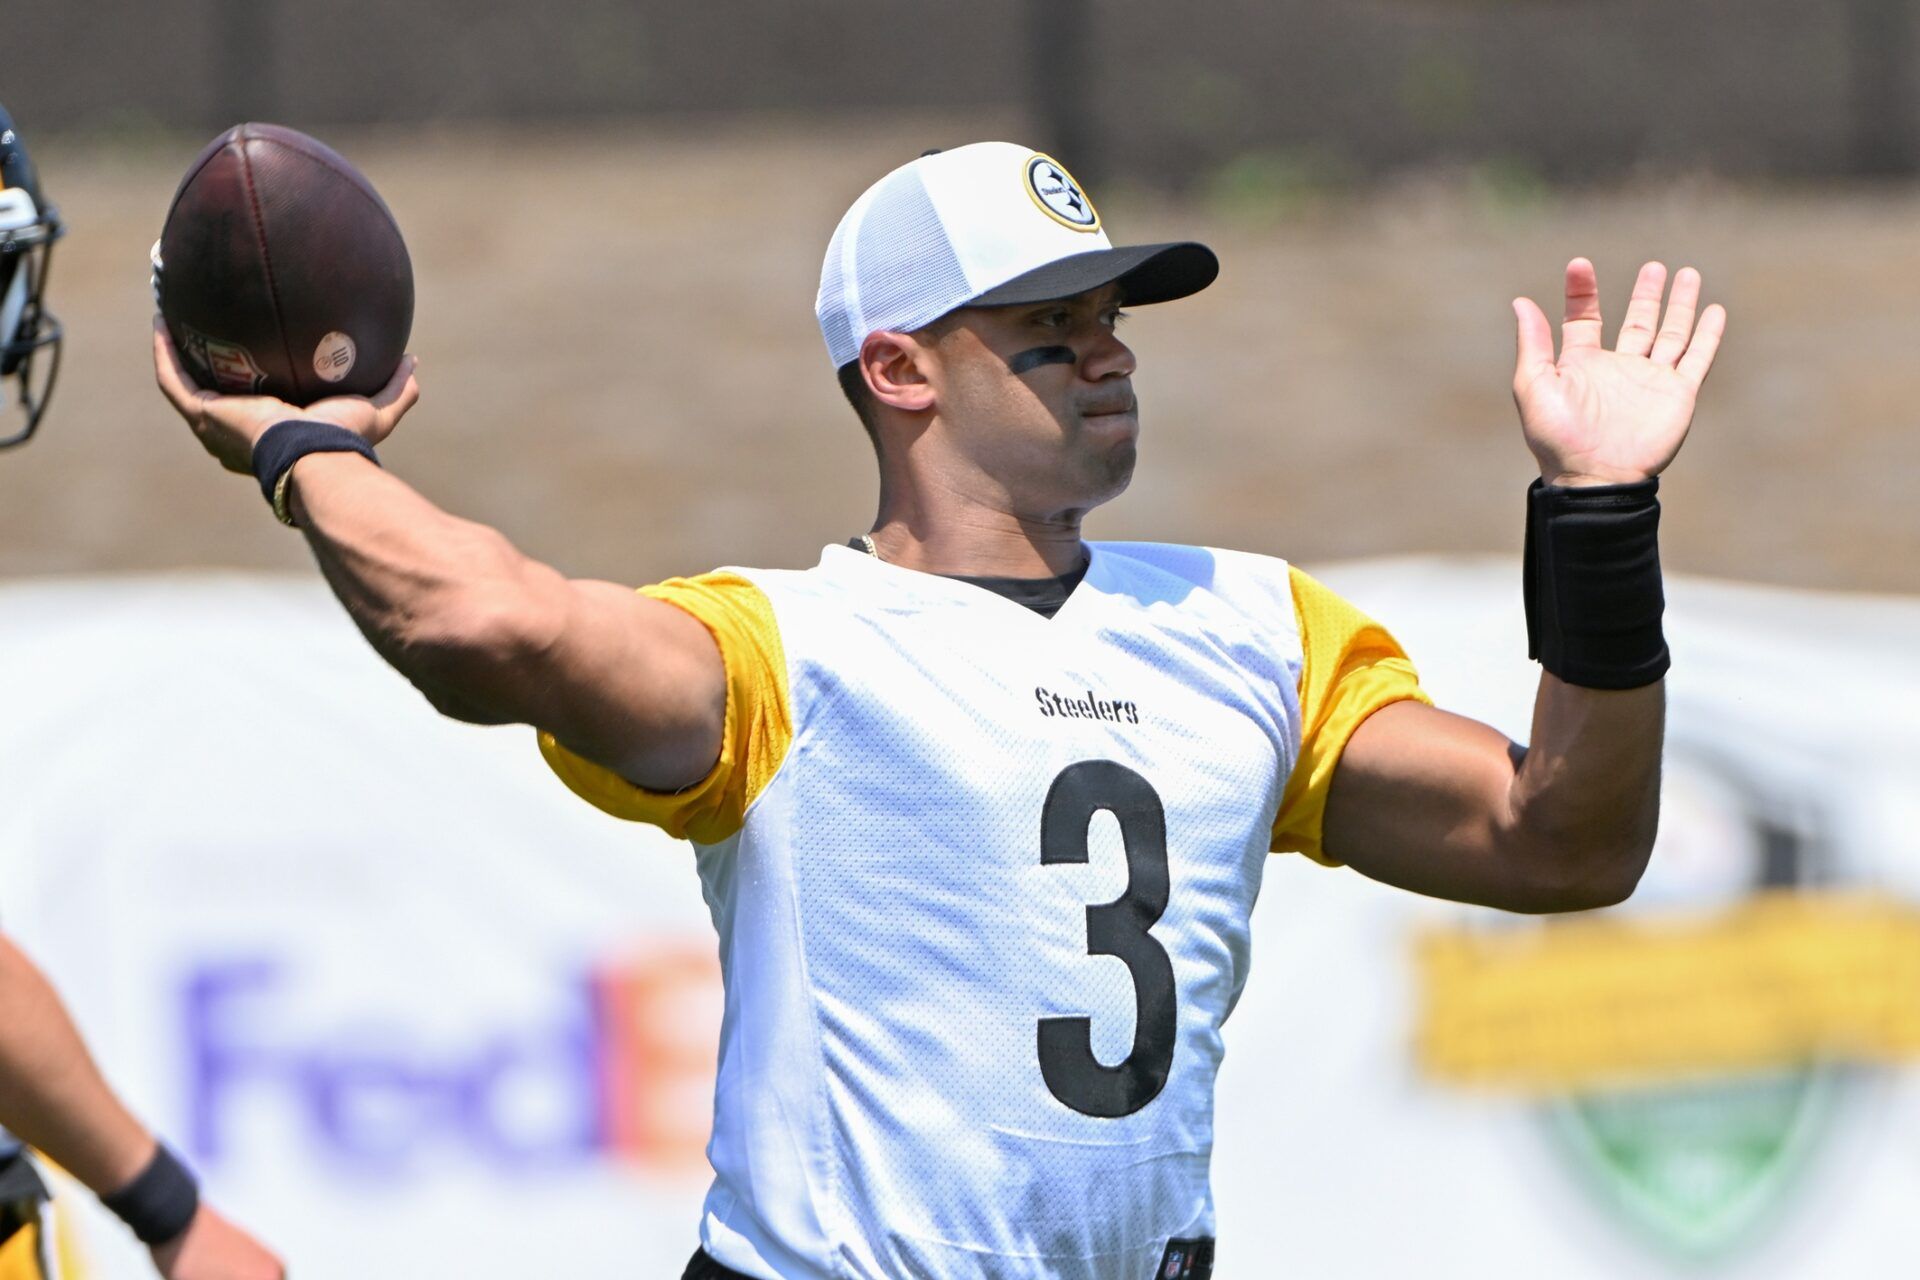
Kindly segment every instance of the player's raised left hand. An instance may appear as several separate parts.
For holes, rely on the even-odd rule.
[[[1633,483],[1660,473],[1673,459],[1687,435],[1699,390],[1712,364],[1726,325],[1726,310],[1716,303],[1697,313],[1702,278],[1692,267],[1675,274],[1663,321],[1660,306],[1667,277],[1665,265],[1653,261],[1641,267],[1614,350],[1605,349],[1596,273],[1591,261],[1579,257],[1567,264],[1561,350],[1556,361],[1551,327],[1541,308],[1529,298],[1515,299],[1517,358],[1513,389],[1525,437],[1549,485]]]
[[[346,396],[328,397],[301,408],[270,396],[226,395],[200,388],[187,372],[162,320],[154,318],[153,339],[156,380],[163,395],[188,424],[205,449],[229,471],[250,473],[254,443],[274,424],[292,419],[327,422],[348,428],[375,446],[387,437],[420,396],[414,356],[404,356],[388,384],[373,397]]]

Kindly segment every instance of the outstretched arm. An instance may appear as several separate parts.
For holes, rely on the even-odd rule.
[[[403,482],[355,453],[320,453],[302,457],[291,471],[291,510],[332,589],[376,650],[445,714],[478,724],[527,723],[552,732],[564,746],[650,790],[674,791],[701,779],[719,756],[725,713],[725,674],[718,648],[704,626],[682,611],[610,583],[572,580],[519,552],[496,530],[444,513]],[[275,424],[293,419],[342,425],[373,445],[386,438],[419,396],[411,357],[373,400],[342,396],[299,408],[265,397],[222,396],[193,387],[162,325],[155,323],[156,375],[163,393],[228,470],[249,471],[256,442]]]
[[[1628,897],[1645,867],[1657,827],[1665,697],[1661,680],[1629,688],[1583,687],[1544,671],[1536,699],[1530,748],[1523,750],[1486,725],[1415,703],[1395,703],[1371,715],[1350,738],[1329,788],[1323,842],[1327,852],[1373,878],[1427,894],[1520,911],[1575,910],[1607,905]],[[1695,318],[1701,279],[1691,268],[1678,272],[1662,323],[1665,268],[1656,262],[1642,267],[1615,350],[1604,349],[1597,283],[1591,262],[1578,258],[1568,265],[1561,357],[1556,361],[1547,318],[1530,299],[1515,300],[1518,346],[1514,391],[1525,435],[1547,485],[1568,488],[1639,483],[1659,474],[1678,453],[1725,326],[1725,310],[1715,304]]]
[[[0,935],[0,1124],[69,1171],[97,1195],[109,1196],[127,1186],[153,1158],[157,1143],[105,1082],[56,992],[38,968],[6,938]],[[155,1266],[170,1280],[267,1280],[284,1275],[280,1263],[254,1240],[203,1202],[180,1235],[152,1247]]]

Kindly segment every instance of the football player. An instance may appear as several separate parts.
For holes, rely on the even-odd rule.
[[[1219,264],[1199,243],[1113,247],[1091,198],[1054,158],[1008,143],[979,143],[906,163],[854,201],[829,243],[815,311],[833,367],[877,451],[881,499],[875,524],[803,571],[732,568],[632,590],[563,578],[489,529],[448,516],[378,465],[373,450],[419,396],[410,360],[379,397],[308,407],[197,390],[156,326],[159,385],[214,457],[257,478],[279,516],[303,530],[328,581],[376,649],[445,713],[477,723],[528,723],[565,784],[604,811],[690,837],[720,943],[725,989],[709,1193],[688,1277],[816,1280],[913,1276],[1202,1280],[1212,1273],[1214,1222],[1208,1174],[1221,1029],[1249,973],[1251,911],[1269,850],[1296,851],[1419,892],[1526,912],[1590,909],[1625,898],[1644,869],[1656,826],[1666,667],[1653,479],[1678,452],[1725,324],[1721,307],[1698,312],[1699,273],[1678,272],[1662,320],[1665,268],[1642,268],[1615,348],[1604,347],[1592,264],[1568,264],[1561,352],[1539,307],[1516,299],[1515,401],[1541,477],[1528,495],[1525,591],[1531,648],[1543,665],[1529,749],[1433,705],[1386,629],[1283,560],[1209,547],[1085,541],[1082,518],[1129,485],[1142,426],[1122,312],[1205,289]],[[709,385],[725,397],[736,352],[717,337]]]
[[[6,937],[0,936],[0,1266],[0,1280],[50,1280],[60,1274],[62,1251],[47,1188],[27,1147],[45,1153],[102,1198],[149,1247],[157,1270],[169,1280],[267,1280],[284,1274],[277,1259],[199,1198],[194,1180],[181,1163],[143,1127],[102,1078],[60,998],[42,972]],[[60,358],[61,327],[44,305],[48,260],[63,225],[43,191],[10,115],[0,107],[0,387],[14,413],[0,446],[23,443],[39,428]]]

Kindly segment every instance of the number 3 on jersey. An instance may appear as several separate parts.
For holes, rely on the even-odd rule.
[[[1041,828],[1042,865],[1089,862],[1088,828],[1096,811],[1112,812],[1122,835],[1129,877],[1125,892],[1114,902],[1086,907],[1087,954],[1115,956],[1128,967],[1137,1005],[1133,1046],[1127,1057],[1113,1067],[1102,1064],[1093,1053],[1090,1017],[1045,1017],[1038,1021],[1038,1056],[1044,1082],[1059,1101],[1084,1115],[1115,1119],[1141,1110],[1161,1092],[1170,1075],[1176,1039],[1177,1011],[1173,971],[1167,952],[1148,932],[1168,906],[1170,890],[1165,815],[1158,792],[1139,773],[1110,760],[1076,762],[1056,776],[1043,805]]]

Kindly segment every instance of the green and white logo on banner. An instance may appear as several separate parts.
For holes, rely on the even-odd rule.
[[[1573,1097],[1547,1107],[1550,1123],[1564,1150],[1609,1208],[1666,1251],[1702,1260],[1718,1257],[1757,1237],[1793,1184],[1828,1117],[1839,1081],[1834,1071],[1814,1070],[1754,1078]]]

